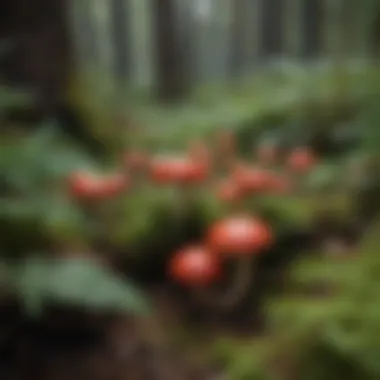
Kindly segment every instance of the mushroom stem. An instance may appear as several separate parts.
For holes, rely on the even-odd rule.
[[[194,296],[203,304],[210,306],[210,307],[225,311],[233,308],[246,297],[252,284],[253,277],[252,258],[248,257],[244,257],[237,260],[233,269],[229,288],[222,293],[216,294],[215,292],[202,289],[198,289],[194,292]]]

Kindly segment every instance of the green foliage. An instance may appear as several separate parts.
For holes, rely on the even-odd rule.
[[[37,317],[47,302],[84,306],[92,310],[133,314],[145,313],[147,309],[145,297],[129,283],[103,267],[80,259],[51,259],[30,256],[31,250],[50,251],[51,246],[57,249],[83,242],[94,242],[101,233],[115,250],[148,264],[160,256],[165,258],[181,244],[201,239],[205,229],[212,221],[228,212],[228,208],[219,203],[210,188],[197,189],[184,195],[172,189],[154,188],[148,185],[131,192],[96,209],[97,224],[93,226],[85,209],[67,195],[64,178],[73,170],[105,171],[60,136],[54,125],[48,125],[38,134],[17,139],[7,138],[0,142],[0,171],[2,183],[0,205],[0,248],[5,259],[5,283],[23,299],[27,312]],[[282,299],[268,303],[268,321],[270,325],[270,337],[247,344],[231,341],[223,342],[213,350],[216,357],[226,362],[230,379],[282,380],[281,376],[270,377],[266,365],[272,358],[294,353],[303,372],[302,379],[374,379],[380,376],[379,359],[380,308],[376,295],[379,290],[377,233],[373,233],[355,257],[339,260],[317,254],[295,264]],[[273,141],[287,147],[306,141],[313,132],[310,126],[317,119],[336,140],[348,138],[336,132],[341,124],[336,100],[332,98],[334,86],[330,77],[313,73],[314,77],[307,80],[307,87],[313,90],[310,98],[314,105],[305,111],[303,87],[298,79],[291,85],[283,77],[280,84],[274,81],[266,91],[262,85],[253,93],[252,87],[236,90],[227,96],[224,91],[210,101],[195,100],[191,106],[167,110],[138,106],[135,111],[144,114],[151,133],[138,143],[154,152],[184,148],[188,138],[206,136],[223,126],[235,128],[242,149],[250,154],[254,141]],[[378,120],[378,101],[369,82],[377,74],[369,70],[366,74],[356,74],[349,81],[347,98],[339,100],[344,104],[361,105],[363,98],[369,106],[360,108],[359,116],[341,128],[361,142],[357,150],[345,150],[337,160],[324,162],[302,182],[306,193],[275,197],[254,197],[246,207],[266,215],[276,231],[282,232],[294,226],[310,226],[319,211],[324,210],[337,214],[343,221],[351,217],[355,206],[352,195],[363,187],[374,187],[369,182],[380,182],[377,174],[364,173],[354,187],[345,186],[347,165],[351,160],[365,161],[366,157],[376,155]],[[25,253],[22,261],[14,260],[20,252]],[[323,296],[315,296],[314,289],[323,290]],[[124,136],[117,135],[120,143],[124,145]],[[324,112],[333,116],[319,119]]]
[[[374,380],[380,377],[380,313],[379,291],[380,287],[380,262],[378,252],[380,247],[378,237],[380,230],[380,223],[369,231],[362,244],[349,256],[339,258],[318,254],[309,259],[305,258],[298,261],[289,275],[289,282],[281,299],[267,300],[267,313],[269,328],[267,335],[243,342],[231,339],[219,339],[215,342],[212,352],[212,357],[226,364],[228,377],[232,379],[303,379],[318,380],[325,379]],[[289,376],[288,369],[282,368],[282,363],[292,363],[293,375]],[[319,289],[319,293],[314,292]]]
[[[296,70],[292,68],[284,72],[279,79],[273,79],[273,73],[244,78],[240,85],[233,87],[224,83],[200,88],[195,91],[192,102],[178,107],[160,107],[155,103],[130,100],[135,114],[147,128],[149,147],[160,145],[169,148],[181,148],[188,139],[201,136],[207,136],[224,127],[237,132],[243,148],[250,152],[254,141],[269,132],[286,145],[296,145],[308,139],[313,132],[308,126],[311,122],[320,121],[320,127],[326,127],[340,121],[340,108],[345,108],[350,111],[372,97],[376,90],[374,83],[378,83],[379,73],[378,67],[347,67],[339,80],[335,76],[334,68],[328,67],[308,68],[307,75],[302,69]],[[342,79],[346,85],[346,91],[336,98],[336,90]],[[305,101],[309,102],[307,111]]]
[[[32,315],[38,317],[42,311],[44,305],[51,302],[65,306],[76,306],[99,312],[113,313],[142,314],[148,312],[148,306],[144,295],[126,280],[122,280],[101,265],[88,260],[78,258],[64,259],[51,259],[36,256],[28,258],[20,264],[13,264],[8,279],[10,288],[22,297],[27,312]]]
[[[0,172],[7,186],[9,186],[11,191],[18,193],[21,191],[28,194],[39,192],[48,186],[50,189],[67,174],[74,170],[90,169],[94,169],[94,164],[88,157],[78,150],[65,143],[54,124],[49,123],[45,126],[42,125],[38,133],[20,139],[8,140],[4,140],[1,145],[0,158]]]
[[[379,224],[368,235],[361,246],[350,257],[335,259],[323,256],[312,260],[304,260],[298,263],[291,278],[296,282],[298,291],[307,291],[311,287],[325,289],[325,296],[299,296],[292,301],[286,298],[279,303],[275,302],[271,305],[270,314],[273,325],[277,331],[286,329],[287,333],[293,336],[293,344],[299,339],[303,341],[302,348],[304,354],[300,360],[309,363],[302,366],[305,372],[303,378],[320,379],[316,374],[323,374],[325,378],[341,378],[345,373],[349,373],[351,365],[357,377],[347,377],[354,379],[377,379],[380,375],[380,333],[380,305],[378,295],[380,287],[380,264],[378,252],[380,247],[378,242]],[[329,351],[329,359],[325,356]]]
[[[31,92],[22,89],[18,89],[12,88],[8,86],[0,86],[0,117],[7,109],[14,108],[21,108],[27,106],[29,106],[35,102],[35,98]]]
[[[58,240],[76,238],[86,234],[86,222],[83,214],[68,196],[64,184],[64,180],[69,173],[74,170],[90,169],[95,170],[95,165],[89,158],[63,141],[60,135],[53,125],[48,125],[38,133],[19,139],[10,141],[5,139],[1,142],[0,157],[0,173],[3,185],[3,195],[0,199],[0,229],[4,238],[0,244],[6,251],[19,251],[23,244],[28,251],[34,248],[38,249],[42,248],[36,240],[49,241],[51,236]]]
[[[212,351],[214,359],[223,363],[227,367],[226,374],[227,378],[233,380],[277,380],[276,378],[268,374],[263,364],[267,357],[269,345],[259,337],[253,342],[248,344],[233,340],[234,339],[220,339],[215,343]]]

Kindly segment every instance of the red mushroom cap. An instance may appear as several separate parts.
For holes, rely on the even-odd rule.
[[[204,181],[208,174],[208,165],[201,162],[191,160],[190,158],[182,157],[163,157],[152,159],[150,167],[151,177],[157,182],[162,184],[173,183],[185,184],[188,183],[196,183]]]
[[[213,254],[210,250],[205,247],[195,245],[193,246],[189,246],[182,249],[174,255],[169,263],[169,268],[168,268],[170,276],[177,281],[185,285],[202,286],[209,284],[218,278],[221,273],[221,265],[217,256]]]
[[[97,178],[89,173],[85,172],[74,172],[69,175],[68,180],[68,187],[70,192],[73,196],[81,198],[85,198],[92,197],[95,192],[96,194],[97,188],[98,183]]]
[[[235,216],[216,222],[210,229],[207,236],[208,243],[211,249],[222,254],[227,254],[231,255],[235,254],[242,255],[248,255],[252,253],[256,253],[261,250],[269,246],[272,240],[272,233],[270,228],[266,224],[259,220],[248,216]]]
[[[288,158],[288,166],[293,170],[299,172],[306,172],[316,164],[316,158],[314,154],[309,148],[305,147],[301,147],[296,149],[292,152],[291,153]]]
[[[238,164],[234,169],[232,175],[237,184],[246,192],[259,192],[267,190],[270,178],[269,173],[261,169],[253,168],[246,166],[242,164]]]
[[[123,191],[128,187],[128,182],[123,175],[113,175],[106,177],[100,177],[83,172],[75,172],[69,176],[68,183],[71,194],[78,198],[87,199],[98,199],[111,197],[117,195]]]

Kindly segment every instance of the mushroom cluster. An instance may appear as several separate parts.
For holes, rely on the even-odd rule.
[[[200,187],[209,193],[227,207],[228,215],[215,222],[205,233],[203,242],[183,247],[170,258],[168,265],[169,277],[192,289],[204,289],[224,276],[224,263],[232,260],[235,269],[229,290],[221,296],[212,295],[219,305],[232,305],[244,296],[252,281],[255,258],[269,248],[274,239],[274,233],[270,225],[259,217],[250,215],[245,201],[263,195],[283,195],[298,186],[299,182],[316,164],[317,160],[312,151],[306,147],[299,147],[283,159],[276,144],[265,144],[255,149],[252,155],[252,160],[242,160],[238,156],[237,143],[232,131],[221,131],[209,142],[199,140],[191,141],[184,153],[173,155],[151,155],[146,151],[136,149],[126,152],[122,158],[122,167],[114,173],[101,175],[88,172],[74,172],[68,178],[69,191],[74,198],[82,202],[89,201],[93,209],[95,201],[113,199],[141,186],[158,187],[170,187],[179,194],[178,200],[185,203],[188,199],[185,195]],[[178,202],[177,209],[183,209]]]
[[[216,222],[206,232],[205,241],[200,245],[183,248],[173,256],[169,264],[170,274],[177,281],[190,287],[201,290],[204,296],[204,286],[216,281],[221,277],[224,259],[234,259],[235,268],[229,291],[219,295],[214,294],[206,298],[213,300],[209,304],[225,308],[233,306],[245,296],[252,282],[252,265],[254,258],[271,246],[273,239],[273,232],[267,224],[258,218],[247,215],[234,215]]]

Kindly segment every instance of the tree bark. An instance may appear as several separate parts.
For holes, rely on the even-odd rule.
[[[178,30],[176,26],[176,18],[175,5],[173,0],[153,0],[155,24],[155,32],[157,55],[157,95],[160,100],[170,102],[176,102],[182,100],[186,94],[188,85],[185,70],[184,53],[180,43],[180,39],[178,34]]]
[[[284,0],[260,0],[260,16],[262,26],[261,31],[260,52],[262,55],[267,57],[280,55],[283,51],[284,47],[284,13],[285,9],[284,4]]]
[[[234,76],[239,74],[244,66],[245,54],[245,48],[244,44],[245,38],[245,0],[234,0],[232,3],[232,11],[231,34],[231,74]]]
[[[111,22],[114,47],[114,68],[117,80],[121,80],[124,84],[129,77],[130,71],[130,46],[129,33],[130,31],[128,22],[130,17],[128,13],[128,8],[125,0],[112,0],[111,4],[112,24]]]
[[[5,118],[9,121],[19,123],[31,130],[38,129],[42,120],[53,119],[57,120],[61,130],[83,146],[91,153],[95,155],[102,155],[105,151],[104,145],[90,134],[82,117],[73,106],[67,103],[66,92],[72,70],[73,54],[70,36],[70,25],[68,7],[71,3],[67,0],[3,0],[0,4],[0,39],[10,40],[12,50],[4,57],[0,57],[0,78],[7,85],[30,89],[36,96],[36,102],[26,109],[12,108],[6,111]]]
[[[72,51],[69,36],[69,27],[67,7],[69,3],[64,0],[3,0],[0,6],[0,15],[5,19],[0,32],[2,37],[9,40],[12,45],[12,51],[2,60],[0,69],[4,80],[11,84],[27,86],[36,90],[42,108],[49,109],[61,101],[70,72],[72,59]]]
[[[302,5],[302,10],[301,14],[302,20],[302,29],[301,33],[303,34],[301,51],[303,57],[309,58],[313,58],[320,54],[322,49],[323,39],[323,19],[323,5],[320,0],[305,0],[301,3]]]

